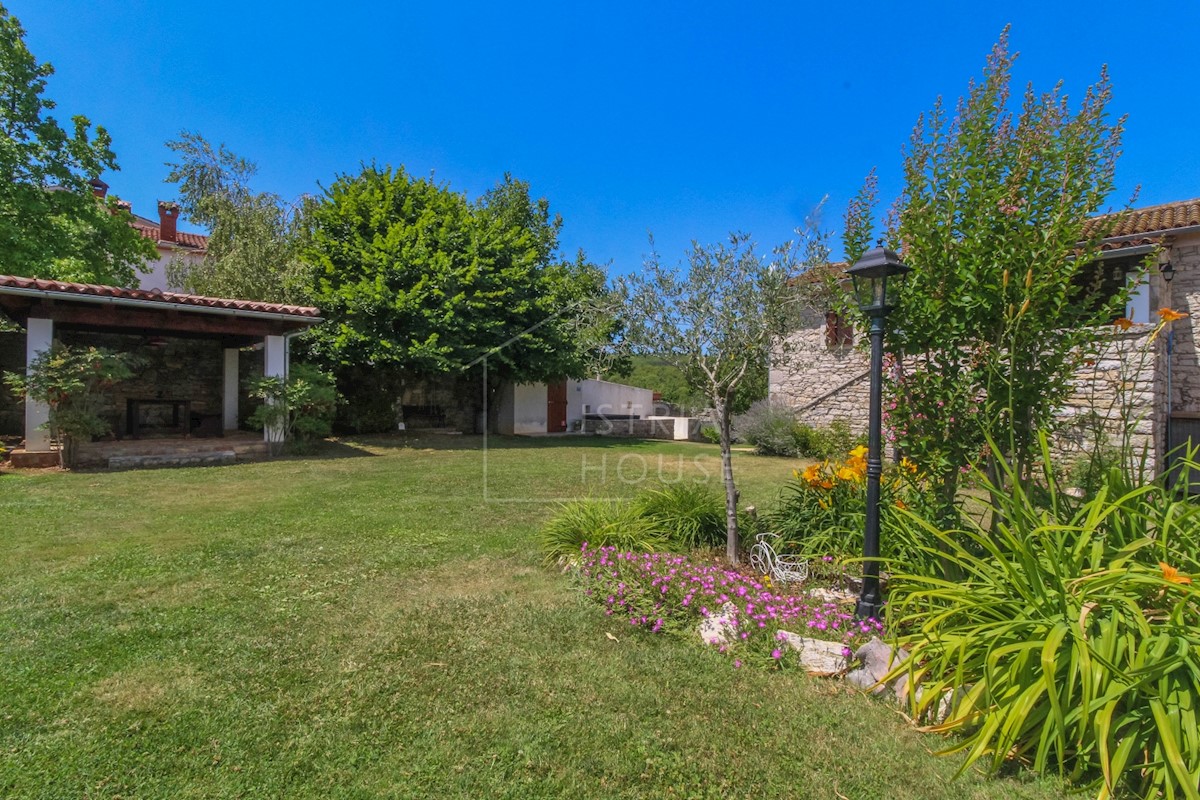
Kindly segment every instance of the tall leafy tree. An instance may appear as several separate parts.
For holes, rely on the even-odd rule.
[[[257,171],[256,165],[232,153],[224,144],[215,147],[199,133],[186,131],[166,145],[176,154],[177,160],[166,164],[171,169],[166,180],[179,186],[181,212],[192,222],[209,228],[208,247],[204,260],[198,264],[180,259],[167,266],[170,283],[198,294],[285,303],[307,303],[311,281],[309,265],[300,257],[307,233],[306,212],[312,201],[305,197],[291,204],[274,193],[254,191],[249,183]]]
[[[693,389],[703,394],[714,410],[720,437],[723,481],[726,495],[727,559],[737,564],[739,544],[737,511],[738,497],[731,461],[731,419],[755,374],[765,371],[770,353],[785,354],[791,347],[787,334],[795,329],[797,305],[792,283],[801,262],[795,242],[776,248],[771,258],[758,253],[748,235],[736,233],[727,242],[707,247],[694,243],[684,264],[664,264],[656,253],[648,259],[643,272],[625,278],[627,339],[637,354],[657,357],[679,369]],[[824,262],[826,254],[812,255],[821,237],[812,237],[808,258]]]
[[[504,380],[530,382],[577,376],[587,373],[590,354],[604,341],[605,318],[592,319],[585,312],[606,295],[604,272],[580,255],[573,261],[557,259],[559,219],[551,216],[546,201],[531,199],[527,184],[508,177],[476,202],[428,179],[411,177],[404,169],[370,165],[357,174],[338,177],[311,211],[311,238],[304,252],[315,269],[313,296],[328,321],[313,332],[312,351],[319,359],[348,374],[370,364],[379,390],[396,397],[407,381],[476,368],[484,355],[493,386]]]
[[[1054,426],[1054,412],[1069,395],[1071,377],[1085,358],[1097,325],[1108,324],[1127,299],[1125,290],[1108,297],[1088,296],[1088,272],[1095,269],[1098,243],[1118,219],[1092,220],[1112,191],[1123,121],[1108,118],[1111,85],[1105,71],[1073,110],[1059,86],[1041,94],[1029,86],[1016,109],[1010,95],[1012,64],[1007,29],[989,56],[983,75],[949,116],[940,101],[917,121],[904,164],[905,186],[890,215],[887,236],[913,270],[904,283],[898,308],[890,319],[888,345],[895,360],[890,389],[890,421],[904,450],[941,483],[943,512],[953,507],[960,467],[980,454],[989,436],[1023,468],[1034,455],[1037,432]],[[848,216],[846,250],[854,258],[868,240],[875,185],[870,180]]]
[[[126,286],[134,285],[147,260],[155,254],[154,246],[131,227],[132,215],[118,207],[114,198],[97,198],[90,183],[103,172],[118,170],[109,133],[80,115],[74,116],[68,131],[49,112],[55,108],[55,102],[43,96],[48,77],[55,73],[50,63],[39,63],[24,43],[25,32],[18,20],[0,5],[0,252],[4,252],[4,270],[18,275]]]

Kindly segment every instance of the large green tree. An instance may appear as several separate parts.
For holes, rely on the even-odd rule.
[[[166,180],[179,186],[181,212],[192,222],[210,229],[207,252],[201,264],[179,259],[167,266],[170,283],[198,294],[285,303],[306,303],[311,285],[310,266],[300,257],[307,231],[306,212],[312,201],[305,197],[291,204],[275,193],[254,191],[249,184],[258,168],[221,145],[215,147],[198,132],[183,131],[178,138],[166,143],[178,159],[167,164],[170,170]]]
[[[985,450],[988,436],[1024,469],[1034,455],[1037,432],[1054,426],[1054,413],[1071,391],[1071,377],[1086,357],[1097,326],[1110,322],[1127,299],[1124,289],[1106,297],[1089,295],[1089,272],[1094,270],[1098,243],[1117,218],[1090,222],[1111,194],[1123,120],[1109,120],[1110,83],[1105,71],[1073,110],[1060,86],[1041,94],[1028,87],[1017,108],[1009,93],[1013,56],[1007,48],[1007,29],[990,55],[982,77],[949,115],[940,102],[916,124],[904,164],[905,187],[889,219],[887,238],[913,269],[901,289],[899,306],[889,320],[888,346],[896,365],[891,375],[889,421],[902,448],[941,484],[943,511],[950,514],[960,468]],[[847,257],[856,258],[869,241],[874,185],[870,180],[848,215]]]
[[[0,250],[4,255],[3,271],[25,276],[126,286],[137,283],[137,273],[155,253],[153,245],[130,226],[132,215],[117,207],[115,199],[96,197],[90,183],[104,172],[118,169],[110,138],[104,127],[93,128],[86,116],[73,116],[69,132],[50,114],[56,103],[43,96],[48,77],[55,71],[49,63],[39,63],[24,43],[25,32],[18,20],[0,5]]]
[[[361,374],[369,364],[377,390],[396,397],[411,380],[480,368],[484,355],[492,387],[503,381],[530,382],[585,375],[589,370],[589,357],[601,349],[612,326],[612,318],[588,313],[607,295],[604,273],[581,254],[571,261],[557,257],[560,220],[551,215],[546,201],[531,198],[528,185],[508,176],[476,202],[429,179],[412,177],[403,169],[370,165],[357,174],[340,176],[311,209],[311,236],[304,253],[314,268],[313,298],[328,321],[311,335],[312,355],[345,374]],[[350,396],[349,381],[338,381]]]

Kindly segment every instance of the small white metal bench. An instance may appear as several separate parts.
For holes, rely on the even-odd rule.
[[[809,563],[807,559],[791,555],[780,555],[775,548],[779,541],[778,533],[764,532],[758,535],[750,553],[750,565],[761,574],[768,576],[776,583],[785,584],[791,583],[798,584],[802,583],[809,577]]]

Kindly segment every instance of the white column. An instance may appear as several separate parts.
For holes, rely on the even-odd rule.
[[[43,427],[49,420],[49,408],[46,404],[26,398],[25,408],[25,452],[49,452],[51,448],[49,432]],[[53,320],[30,317],[27,321],[27,374],[32,363],[39,354],[50,349],[53,342]]]
[[[266,336],[265,340],[264,359],[264,376],[269,377],[275,377],[286,380],[287,370],[287,362],[286,339],[282,336]],[[277,428],[266,428],[264,432],[264,439],[269,442],[281,442],[284,437],[284,430]]]
[[[239,422],[239,350],[235,348],[224,348],[223,398],[223,427],[225,431],[237,431]]]

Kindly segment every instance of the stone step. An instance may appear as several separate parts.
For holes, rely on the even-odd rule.
[[[111,456],[108,460],[108,468],[113,469],[132,469],[227,465],[236,463],[238,459],[237,453],[232,450],[218,451],[188,452],[137,455],[128,455]]]

